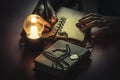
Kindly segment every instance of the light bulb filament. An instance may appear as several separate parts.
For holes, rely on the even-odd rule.
[[[40,38],[39,33],[37,27],[38,26],[31,26],[30,29],[30,33],[28,37],[32,39],[36,39]]]

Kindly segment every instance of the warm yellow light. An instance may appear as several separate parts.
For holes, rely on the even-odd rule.
[[[36,23],[37,21],[36,17],[32,17],[31,20],[32,23]]]
[[[31,26],[30,29],[30,33],[28,37],[29,38],[33,39],[37,39],[38,38],[42,36],[39,36],[39,33],[37,27],[38,26]]]
[[[27,17],[24,22],[23,27],[26,34],[26,37],[30,39],[39,39],[42,35],[42,33],[44,29],[44,23],[42,22],[43,20],[44,19],[39,16],[35,14],[32,14],[28,16]]]

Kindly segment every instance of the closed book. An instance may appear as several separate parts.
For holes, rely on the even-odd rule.
[[[50,74],[62,77],[65,75],[69,74],[71,71],[76,70],[77,70],[76,67],[81,65],[77,65],[84,59],[85,59],[89,58],[90,54],[91,54],[88,49],[84,48],[79,46],[63,40],[59,40],[57,41],[51,46],[47,49],[45,50],[37,56],[34,60],[35,64],[35,69],[33,70],[41,70]]]

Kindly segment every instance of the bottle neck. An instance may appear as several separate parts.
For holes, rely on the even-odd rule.
[[[33,14],[36,14],[42,17],[49,22],[52,15],[52,12],[50,8],[49,3],[47,0],[39,0],[39,1],[36,7],[33,12]]]

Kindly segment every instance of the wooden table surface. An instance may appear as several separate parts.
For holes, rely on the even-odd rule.
[[[2,13],[8,16],[4,17],[1,18],[4,18],[2,23],[3,23],[0,27],[2,27],[1,32],[0,45],[1,43],[0,51],[1,49],[0,56],[0,63],[1,61],[0,68],[0,74],[1,72],[0,79],[3,80],[9,80],[7,79],[14,80],[56,80],[53,78],[51,78],[46,75],[42,75],[42,74],[38,76],[37,77],[33,69],[35,65],[33,59],[40,53],[33,52],[29,50],[19,46],[19,41],[21,37],[20,34],[23,28],[22,25],[25,17],[31,13],[36,5],[38,0],[34,1],[34,0],[30,1],[20,1],[20,3],[16,1],[16,3],[19,3],[19,5],[17,4],[13,4],[17,6],[15,7],[16,6],[9,7],[10,5],[8,7],[8,11],[5,12],[7,13]],[[119,30],[117,34],[116,30],[115,28],[115,33],[112,33],[112,31],[109,31],[109,33],[107,36],[107,37],[102,38],[99,42],[95,44],[95,48],[92,53],[90,57],[90,62],[85,64],[88,67],[82,70],[81,68],[81,73],[75,76],[72,80],[116,80],[116,78],[119,78],[120,80],[119,67],[120,67],[119,64],[120,59],[119,56],[119,46],[120,40],[118,36],[120,35]],[[45,78],[48,77],[48,79]],[[68,78],[69,80],[69,75]],[[114,30],[113,28],[112,30]],[[11,4],[12,6],[12,3]]]

